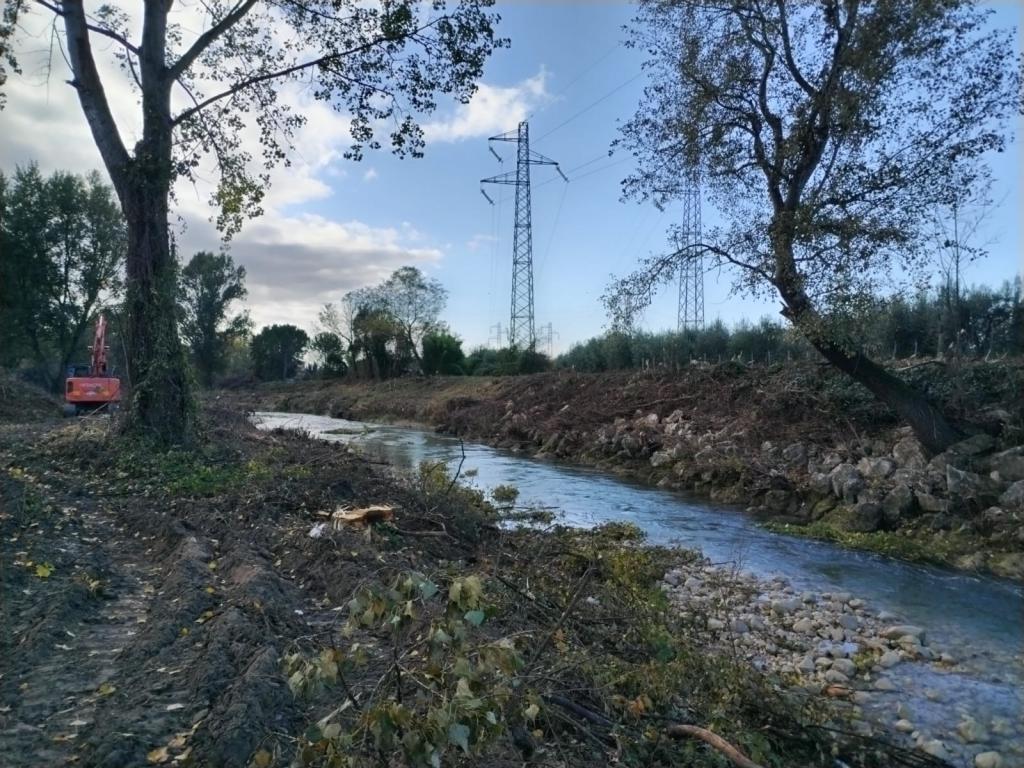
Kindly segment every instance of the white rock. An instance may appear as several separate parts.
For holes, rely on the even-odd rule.
[[[911,733],[914,729],[914,725],[909,721],[905,719],[900,719],[895,722],[894,727],[897,731],[904,733]]]
[[[833,668],[826,671],[824,677],[827,682],[831,683],[844,684],[849,682],[849,677],[836,669]]]
[[[948,760],[948,752],[943,742],[937,739],[933,739],[925,742],[920,745],[920,750],[928,754],[941,760]]]
[[[983,725],[973,718],[967,717],[957,725],[957,732],[966,743],[975,743],[984,741],[989,737]]]
[[[840,626],[850,630],[857,629],[860,625],[860,620],[855,616],[851,614],[841,614],[837,620]]]
[[[856,665],[852,660],[843,658],[833,660],[832,668],[839,671],[846,676],[851,676],[856,674]]]
[[[707,620],[707,626],[709,630],[715,631],[719,631],[725,628],[725,623],[719,619],[711,618]]]
[[[800,608],[800,601],[794,598],[772,601],[771,606],[772,612],[780,616],[789,614],[794,612]]]
[[[923,640],[924,632],[922,628],[912,625],[895,625],[884,630],[882,636],[888,639],[893,639],[898,640],[906,636],[910,636],[919,640]]]
[[[897,687],[892,680],[886,677],[879,677],[874,684],[874,689],[880,691],[893,691],[897,690]]]
[[[979,753],[975,757],[974,762],[975,768],[1002,768],[1004,765],[1004,761],[1000,753],[993,751]]]
[[[898,651],[891,650],[884,652],[878,661],[878,664],[882,667],[887,669],[893,667],[901,662],[902,658]]]
[[[816,627],[813,621],[808,618],[802,618],[795,622],[792,627],[793,631],[805,634],[814,634],[816,631]]]

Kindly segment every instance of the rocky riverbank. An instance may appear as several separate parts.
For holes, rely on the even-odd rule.
[[[1024,363],[981,363],[954,370],[937,363],[909,368],[900,375],[929,393],[971,437],[938,456],[928,456],[916,440],[862,390],[824,366],[692,366],[680,372],[557,373],[499,379],[456,377],[355,383],[303,382],[219,395],[245,408],[313,413],[355,419],[418,422],[447,433],[544,458],[575,462],[743,507],[773,526],[891,555],[1024,580],[1024,376]]]
[[[714,500],[741,504],[760,518],[850,543],[888,551],[893,554],[931,560],[970,570],[985,570],[1017,580],[1024,576],[1024,445],[1007,446],[988,433],[978,433],[930,459],[908,428],[897,427],[860,442],[763,441],[759,447],[744,446],[736,430],[703,431],[695,428],[685,411],[675,410],[663,419],[653,411],[600,428],[587,455],[600,462],[630,466],[660,486],[706,494]],[[558,453],[559,444],[545,445],[540,454]],[[644,459],[650,468],[635,466]]]
[[[991,768],[1024,764],[1024,741],[1019,714],[1021,701],[1015,687],[1021,681],[1009,677],[996,681],[979,679],[967,659],[960,659],[930,642],[925,628],[901,622],[899,617],[873,608],[848,592],[797,591],[783,579],[764,580],[700,560],[680,564],[666,574],[661,588],[711,648],[738,657],[760,669],[777,674],[810,696],[825,695],[835,700],[843,725],[866,737],[879,736],[957,765]],[[1006,670],[1020,662],[1009,653]]]

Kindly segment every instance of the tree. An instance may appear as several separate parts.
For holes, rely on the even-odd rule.
[[[316,355],[320,373],[325,378],[341,377],[347,372],[348,368],[345,359],[345,352],[343,344],[338,335],[325,331],[321,331],[315,335],[310,345],[311,349]]]
[[[294,377],[302,366],[301,359],[309,340],[305,331],[293,325],[285,324],[265,327],[253,337],[251,344],[251,356],[256,376],[265,381],[286,379]]]
[[[424,336],[422,342],[423,351],[422,356],[422,364],[423,372],[428,375],[460,375],[464,373],[463,364],[465,359],[461,340],[446,330],[435,330]]]
[[[228,313],[231,303],[244,298],[247,294],[244,282],[246,273],[244,267],[236,267],[230,254],[199,251],[193,257],[181,272],[179,305],[181,331],[202,384],[210,387],[215,375],[225,369],[227,350],[231,340],[247,333],[251,324],[246,312],[228,319]]]
[[[359,305],[352,323],[353,344],[352,349],[356,358],[362,357],[369,367],[369,375],[376,379],[385,379],[402,372],[404,366],[403,349],[399,347],[400,333],[394,318],[385,311],[373,305]]]
[[[437,279],[427,278],[417,267],[405,266],[397,270],[381,285],[369,290],[365,296],[365,303],[391,318],[396,326],[398,343],[411,354],[422,371],[423,360],[420,352],[425,336],[439,329],[439,316],[446,304],[447,292]]]
[[[327,303],[319,310],[317,321],[318,336],[325,335],[333,336],[346,359],[347,367],[354,369],[356,365],[354,339],[352,331],[354,317],[357,310],[353,302],[354,295],[350,292],[337,304]]]
[[[740,0],[642,0],[632,42],[650,51],[651,82],[634,118],[624,127],[622,140],[638,159],[639,170],[624,182],[625,194],[664,205],[697,182],[725,221],[692,250],[653,258],[611,288],[606,301],[614,318],[648,303],[654,286],[671,278],[682,260],[703,256],[712,265],[736,269],[738,288],[755,293],[773,292],[783,303],[782,313],[827,361],[862,384],[906,421],[929,451],[941,451],[958,438],[958,431],[918,392],[871,360],[859,345],[858,312],[880,288],[918,270],[928,260],[928,214],[934,205],[950,201],[968,169],[976,179],[988,153],[1005,148],[1007,123],[1020,106],[1020,61],[1011,32],[990,30],[987,12],[968,0],[880,0],[827,0],[817,3]]]
[[[212,200],[219,212],[217,222],[229,237],[247,216],[259,215],[270,167],[286,160],[293,136],[305,119],[289,107],[280,92],[290,83],[351,117],[352,146],[346,156],[359,160],[364,149],[380,147],[379,131],[390,129],[390,143],[397,154],[419,156],[425,143],[415,116],[435,109],[437,92],[468,102],[489,52],[505,43],[492,34],[497,16],[487,11],[494,0],[458,0],[452,9],[442,0],[427,4],[403,0],[285,0],[265,4],[250,0],[212,0],[183,21],[169,18],[171,2],[145,2],[137,38],[128,12],[112,2],[88,14],[82,0],[20,0],[7,3],[0,23],[0,85],[18,66],[12,41],[26,12],[50,13],[62,26],[71,84],[120,201],[128,229],[127,283],[128,357],[132,386],[126,424],[166,443],[183,443],[191,433],[193,407],[175,320],[176,271],[168,234],[169,197],[176,179],[195,181],[201,174],[201,157],[213,157],[218,181]],[[139,138],[133,149],[125,145],[94,55],[95,42],[112,45],[128,86],[139,94]],[[252,154],[242,141],[247,113],[252,113],[262,150],[263,171],[254,171]]]
[[[33,359],[47,385],[55,391],[61,388],[65,372],[75,355],[83,351],[83,341],[97,310],[119,287],[118,273],[123,262],[126,244],[124,223],[111,191],[94,171],[85,178],[59,171],[44,179],[35,164],[17,169],[5,197],[4,223],[0,232],[0,250],[4,254],[0,271],[0,327],[0,338],[5,338],[0,362],[13,366],[26,356]]]

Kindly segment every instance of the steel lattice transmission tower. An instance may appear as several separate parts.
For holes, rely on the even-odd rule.
[[[701,226],[701,199],[699,177],[693,173],[682,195],[683,207],[683,216],[678,238],[679,276],[678,308],[677,315],[677,329],[680,333],[687,328],[704,329],[704,281],[703,254],[698,248],[702,241]]]
[[[527,121],[519,122],[517,130],[489,138],[489,141],[515,142],[517,146],[517,170],[480,180],[482,185],[486,183],[512,185],[516,186],[515,215],[513,245],[513,271],[509,336],[509,346],[521,349],[533,348],[536,343],[534,308],[530,174],[530,165],[553,165],[564,180],[569,181],[559,168],[557,162],[529,149],[529,127]],[[493,206],[493,201],[481,187],[481,191]],[[491,147],[491,152],[501,161],[500,157]]]

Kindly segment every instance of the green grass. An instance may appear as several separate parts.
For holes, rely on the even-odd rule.
[[[786,523],[766,523],[764,527],[776,533],[827,540],[848,548],[865,550],[905,560],[947,566],[954,566],[958,557],[978,551],[979,542],[976,536],[951,532],[933,532],[914,530],[863,532],[850,532],[841,530],[823,521],[818,521],[805,525],[794,525]]]

